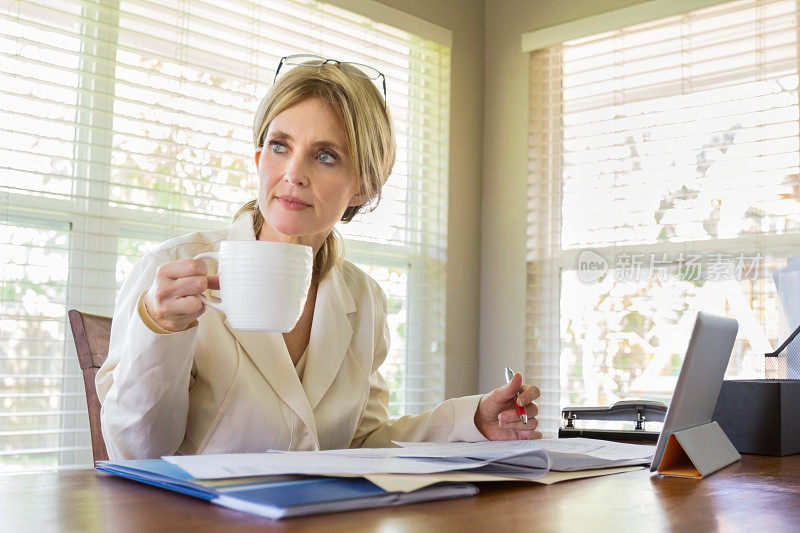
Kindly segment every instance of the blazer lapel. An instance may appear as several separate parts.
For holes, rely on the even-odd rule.
[[[302,383],[312,410],[316,407],[331,385],[338,372],[350,344],[353,331],[348,315],[356,311],[356,305],[346,284],[342,278],[341,267],[333,269],[326,279],[321,283],[318,289],[305,369]]]
[[[271,332],[257,332],[237,330],[231,327],[227,319],[223,322],[240,344],[261,373],[275,391],[286,404],[290,406],[311,431],[316,442],[318,442],[314,417],[303,387],[300,382],[281,333]]]

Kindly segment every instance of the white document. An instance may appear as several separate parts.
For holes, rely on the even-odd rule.
[[[560,471],[570,471],[618,466],[645,464],[652,460],[655,447],[648,445],[640,445],[582,438],[568,438],[566,439],[546,439],[511,441],[489,441],[473,443],[452,443],[446,444],[428,443],[394,442],[399,446],[409,450],[408,454],[401,452],[396,453],[395,457],[445,457],[464,456],[484,460],[502,460],[503,464],[517,464],[517,455],[510,452],[522,452],[526,455],[538,452],[549,457],[549,470]],[[369,449],[362,449],[364,453],[370,453]]]
[[[398,443],[402,448],[365,448],[341,450],[274,452],[246,454],[230,454],[163,457],[165,460],[178,466],[197,479],[209,479],[284,474],[328,475],[411,474],[429,474],[464,470],[501,475],[514,475],[531,479],[544,475],[550,470],[567,471],[646,464],[652,459],[654,447],[579,438],[511,441],[490,441],[474,443]]]
[[[489,462],[462,458],[438,459],[409,459],[393,457],[349,457],[318,452],[268,452],[264,453],[191,455],[185,456],[165,456],[163,459],[179,467],[197,479],[213,479],[282,474],[325,475],[337,475],[342,474],[357,475],[387,473],[424,474],[469,469],[485,465]]]
[[[531,459],[537,457],[538,461],[534,460],[528,461],[538,468],[548,468],[547,454],[541,446],[532,441],[527,441],[489,441],[473,443],[469,442],[458,442],[445,444],[424,442],[392,442],[402,447],[394,448],[358,448],[312,452],[353,457],[370,458],[377,457],[408,458],[471,459],[481,461],[497,461],[522,456]]]

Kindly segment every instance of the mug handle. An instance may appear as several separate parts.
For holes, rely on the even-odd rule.
[[[225,314],[227,314],[223,306],[221,299],[217,300],[212,300],[201,293],[199,295],[204,304],[214,308],[220,311]],[[194,257],[193,259],[212,259],[219,264],[219,257],[218,252],[204,252]]]

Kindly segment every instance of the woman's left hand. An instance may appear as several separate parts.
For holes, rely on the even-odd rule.
[[[522,386],[522,376],[517,372],[508,384],[482,396],[474,417],[475,426],[488,440],[513,440],[536,439],[543,437],[541,432],[536,430],[538,423],[536,417],[539,408],[532,402],[541,395],[539,389],[533,385]],[[525,408],[528,416],[527,424],[523,424],[515,410],[514,401],[519,392],[518,403]]]

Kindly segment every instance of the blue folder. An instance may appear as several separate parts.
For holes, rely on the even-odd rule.
[[[426,487],[410,492],[388,492],[363,478],[318,477],[296,476],[271,476],[255,478],[241,478],[219,482],[206,482],[196,479],[177,466],[161,459],[144,460],[102,461],[97,463],[97,469],[115,475],[206,500],[216,504],[273,519],[403,504],[423,501],[470,496],[479,492],[476,486],[465,483],[440,484]]]

